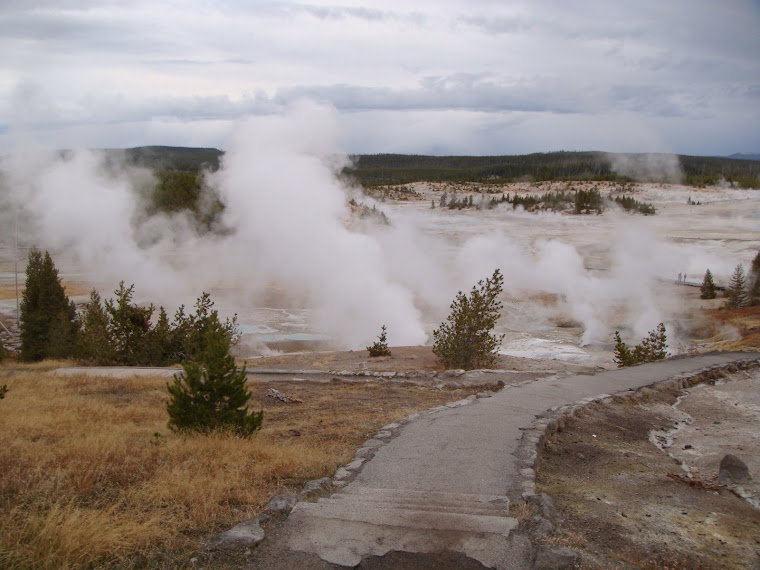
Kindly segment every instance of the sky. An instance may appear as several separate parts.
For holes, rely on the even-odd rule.
[[[291,1],[193,0],[0,0],[0,153],[32,146],[63,148],[126,147],[145,145],[210,146],[224,149],[236,125],[247,116],[282,115],[304,98],[334,108],[341,150],[348,153],[515,154],[561,150],[592,150],[717,155],[760,151],[760,1],[755,0],[519,1],[477,0]]]

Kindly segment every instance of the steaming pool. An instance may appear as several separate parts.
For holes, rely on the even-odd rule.
[[[390,227],[362,227],[356,231],[371,238],[382,253],[383,270],[390,283],[404,287],[412,296],[427,343],[432,342],[432,332],[445,318],[456,290],[466,290],[500,266],[505,277],[504,307],[495,332],[505,335],[500,352],[506,355],[542,360],[552,359],[602,366],[611,365],[611,332],[617,329],[633,338],[659,319],[669,323],[684,311],[684,288],[671,286],[679,273],[689,274],[689,281],[697,281],[709,266],[719,285],[726,282],[737,262],[747,265],[760,248],[760,192],[642,185],[635,198],[655,204],[657,216],[633,216],[610,210],[600,217],[528,213],[508,207],[482,211],[430,208],[431,199],[438,203],[440,190],[418,184],[421,201],[376,203],[392,222]],[[243,337],[237,353],[244,358],[270,353],[335,348],[362,349],[374,340],[385,317],[382,305],[375,310],[370,334],[343,334],[341,339],[323,321],[332,312],[303,300],[309,296],[281,294],[265,302],[242,284],[246,275],[233,275],[238,281],[194,284],[179,297],[155,288],[151,290],[136,277],[136,302],[163,304],[171,315],[180,301],[190,308],[197,292],[207,287],[222,317],[237,315]],[[106,278],[101,267],[83,267],[69,251],[52,252],[62,278],[86,291],[95,286],[106,298],[118,282],[119,263]],[[15,315],[12,237],[5,233],[0,229],[0,314]],[[328,286],[361,278],[361,268],[349,256],[348,269],[339,265],[327,270],[339,274]],[[195,259],[196,251],[179,245],[168,256],[181,265]],[[348,312],[340,317],[350,325],[362,315]],[[398,328],[387,323],[391,346],[395,335]],[[702,206],[687,206],[687,197],[701,200]],[[337,256],[326,256],[321,262],[329,265],[336,262]],[[79,303],[89,300],[82,295],[72,298]],[[246,260],[256,274],[257,262]],[[340,292],[332,301],[340,308]],[[307,265],[312,261],[306,256],[298,262]],[[19,259],[20,273],[26,259]]]

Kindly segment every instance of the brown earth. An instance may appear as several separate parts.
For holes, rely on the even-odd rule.
[[[712,385],[700,385],[683,394],[673,390],[646,391],[637,401],[617,398],[611,403],[590,405],[574,418],[569,419],[564,430],[548,438],[537,473],[537,487],[553,498],[561,520],[558,533],[545,541],[570,547],[582,553],[585,568],[760,568],[760,510],[756,509],[760,488],[760,370],[733,373]],[[728,488],[716,485],[720,459],[731,452],[746,462],[755,482],[744,487],[751,501],[742,499]]]
[[[391,347],[392,356],[370,358],[366,350],[356,351],[315,351],[277,355],[245,360],[248,370],[267,369],[339,371],[389,371],[411,373],[419,371],[432,372],[443,372],[445,368],[433,353],[431,346],[408,346],[404,347]],[[580,373],[594,371],[596,367],[558,360],[538,360],[499,355],[494,368],[508,371],[523,372],[557,372]]]

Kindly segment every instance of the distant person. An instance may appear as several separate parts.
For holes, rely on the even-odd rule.
[[[678,277],[678,283],[681,283],[682,281],[682,273],[679,272]]]

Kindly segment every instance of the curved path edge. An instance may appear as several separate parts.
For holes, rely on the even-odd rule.
[[[592,403],[604,403],[624,399],[637,402],[651,390],[685,390],[701,383],[716,380],[728,373],[760,367],[760,353],[741,353],[749,357],[708,366],[689,372],[685,372],[638,388],[620,391],[613,394],[602,394],[584,399],[577,402],[549,409],[537,416],[530,426],[525,428],[515,453],[521,465],[520,476],[515,483],[515,488],[521,490],[523,499],[534,507],[534,514],[528,525],[529,536],[534,549],[534,563],[536,559],[536,551],[540,550],[539,558],[544,557],[553,561],[565,560],[570,566],[580,561],[580,555],[566,548],[550,546],[536,546],[554,533],[559,517],[551,497],[544,493],[537,493],[536,484],[536,470],[540,468],[541,452],[547,438],[564,429],[568,420]],[[545,567],[539,562],[534,568]]]
[[[308,483],[284,524],[278,530],[275,544],[263,548],[262,556],[284,551],[304,561],[303,568],[314,568],[315,560],[329,568],[362,566],[371,559],[373,568],[385,568],[383,558],[400,552],[434,560],[447,553],[465,557],[482,568],[541,568],[527,527],[545,529],[557,516],[547,495],[536,494],[535,470],[544,436],[563,427],[563,419],[592,402],[622,396],[665,381],[685,387],[720,371],[760,363],[760,352],[733,352],[691,356],[599,373],[592,376],[549,377],[509,386],[487,398],[475,396],[408,417],[384,427],[358,450],[353,461],[337,470],[327,491],[337,491],[314,502],[308,492],[327,486],[325,481]],[[519,525],[508,506],[525,501],[537,504],[540,524]],[[254,560],[256,568],[268,568],[266,560]]]

